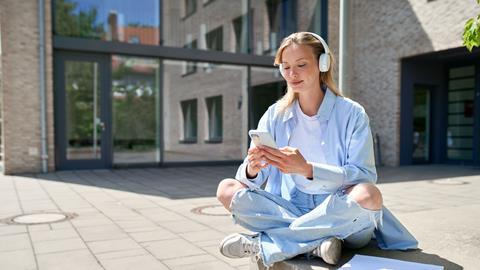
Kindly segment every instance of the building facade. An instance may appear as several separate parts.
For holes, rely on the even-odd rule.
[[[326,38],[334,54],[338,58],[339,1],[317,0],[239,0],[165,0],[117,1],[65,0],[23,1],[5,0],[0,5],[0,82],[2,166],[5,174],[72,169],[176,165],[185,164],[219,164],[237,162],[245,156],[248,145],[248,130],[254,128],[265,109],[283,94],[286,85],[273,64],[273,55],[283,37],[295,31],[314,31]],[[449,0],[411,1],[349,1],[348,63],[346,93],[364,106],[371,119],[372,131],[377,139],[377,160],[386,165],[422,163],[456,163],[472,165],[480,164],[479,70],[478,51],[469,54],[461,45],[461,34],[464,22],[479,12],[474,2]],[[37,4],[43,2],[43,11]]]

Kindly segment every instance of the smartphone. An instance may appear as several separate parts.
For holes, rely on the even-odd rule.
[[[260,146],[261,145],[277,149],[278,148],[275,141],[270,133],[266,131],[250,130],[249,135],[252,140],[256,146]]]

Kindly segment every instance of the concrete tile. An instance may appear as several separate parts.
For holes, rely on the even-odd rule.
[[[171,267],[172,270],[196,270],[200,269],[217,270],[224,270],[235,269],[234,267],[230,266],[224,262],[218,261],[214,261],[210,262],[203,262],[190,265],[184,265],[176,267]]]
[[[95,254],[95,256],[99,259],[112,259],[129,257],[147,255],[151,255],[150,254],[146,249],[142,248],[138,248],[136,249],[124,250],[101,253]]]
[[[204,230],[200,231],[190,232],[184,233],[180,233],[179,236],[185,239],[190,242],[195,242],[193,243],[197,244],[197,242],[210,241],[215,240],[218,242],[225,237],[224,233],[222,233],[212,230]]]
[[[165,228],[175,233],[184,233],[189,232],[204,231],[210,228],[208,228],[208,227],[193,221],[187,220],[181,220],[183,221],[167,222],[162,222],[160,225]]]
[[[19,225],[9,225],[5,226],[1,226],[0,229],[0,236],[16,234],[27,233],[27,226]]]
[[[37,270],[37,268],[32,249],[21,249],[23,250],[8,251],[0,252],[0,263],[1,269],[12,269],[33,270]]]
[[[158,228],[153,231],[135,232],[129,233],[130,236],[138,242],[145,242],[162,240],[178,238],[179,237],[175,234],[166,230],[159,228]]]
[[[160,222],[177,221],[186,219],[182,216],[171,211],[169,211],[162,209],[157,208],[155,209],[147,209],[139,210],[139,214],[140,213],[145,217],[146,217],[150,220],[157,222]]]
[[[72,228],[68,228],[64,229],[60,229],[40,230],[30,231],[30,235],[33,242],[45,241],[54,240],[68,239],[71,238],[79,237],[79,236],[76,231]]]
[[[121,258],[111,259],[102,259],[101,262],[103,266],[106,270],[137,270],[141,268],[143,270],[169,270],[166,266],[152,256],[150,255],[144,255],[142,256],[137,256]]]
[[[170,268],[172,268],[187,265],[195,264],[205,262],[218,261],[218,258],[208,254],[204,254],[206,255],[196,255],[185,257],[178,258],[174,259],[163,260],[162,262],[168,266]]]
[[[128,235],[122,231],[117,227],[113,225],[111,226],[103,226],[85,227],[81,227],[77,228],[84,241],[88,242],[105,240],[120,239],[128,237]]]
[[[43,254],[37,255],[37,258],[39,269],[58,270],[66,270],[64,269],[73,270],[104,270],[97,261],[95,257],[86,249],[84,250],[80,250],[64,252],[53,253]]]
[[[28,234],[24,233],[20,233],[22,234],[5,235],[0,237],[0,252],[18,250],[31,249],[31,248],[30,240]]]
[[[69,239],[53,240],[47,241],[35,242],[33,243],[35,252],[36,254],[40,254],[58,252],[62,252],[67,251],[84,249],[86,250],[87,248],[84,242],[79,238],[73,238]]]
[[[87,242],[87,244],[90,248],[93,253],[95,254],[114,251],[128,250],[141,248],[141,246],[136,243],[136,242],[129,238],[125,238],[123,239],[107,240],[101,241]]]
[[[182,239],[174,239],[172,240],[165,240],[161,241],[149,242],[142,243],[142,246],[148,250],[157,258],[161,260],[173,258],[183,257],[187,257],[193,255],[206,254],[205,251],[193,245]]]

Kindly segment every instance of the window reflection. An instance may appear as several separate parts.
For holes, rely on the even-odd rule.
[[[114,163],[118,164],[123,163],[142,163],[155,162],[159,161],[159,138],[158,133],[159,127],[157,101],[159,97],[158,91],[159,81],[159,61],[155,59],[117,56],[112,56],[112,94],[113,98],[112,103]]]
[[[248,134],[247,121],[248,109],[247,102],[247,67],[239,66],[215,64],[215,68],[211,69],[212,63],[195,63],[199,67],[196,72],[188,76],[182,76],[183,66],[183,61],[164,60],[163,65],[164,73],[162,95],[163,114],[164,162],[232,160],[239,160],[243,158],[247,148],[247,138]]]
[[[185,47],[193,40],[197,40],[198,49],[205,50],[212,50],[228,52],[239,52],[248,53],[247,34],[247,9],[248,0],[233,1],[229,0],[203,1],[203,4],[196,4],[198,1],[186,1],[163,1],[162,5],[163,12],[163,43],[165,46],[178,47]]]
[[[154,45],[159,44],[159,0],[125,0],[121,1],[111,0],[55,0],[54,4],[55,16],[55,24],[54,31],[56,35],[64,36],[85,38],[134,43]]]

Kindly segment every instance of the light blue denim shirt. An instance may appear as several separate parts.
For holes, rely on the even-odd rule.
[[[337,96],[330,90],[326,88],[324,98],[318,111],[319,121],[327,121],[327,126],[321,143],[326,159],[326,164],[312,163],[313,169],[313,180],[310,188],[317,188],[319,194],[337,192],[359,183],[376,183],[377,177],[374,158],[372,136],[367,115],[363,107],[357,103],[345,97]],[[254,179],[248,179],[246,175],[248,161],[246,158],[237,171],[236,178],[242,182],[247,184],[251,189],[260,188],[266,181],[265,190],[288,200],[295,184],[290,174],[283,174],[275,166],[269,166],[261,170]],[[294,106],[290,106],[283,111],[278,110],[277,103],[270,106],[259,122],[257,130],[270,132],[274,138],[279,148],[288,146],[290,137],[296,125],[296,118]],[[417,242],[414,238],[384,206],[383,224],[376,233],[377,239],[381,248],[407,249],[416,248]]]

